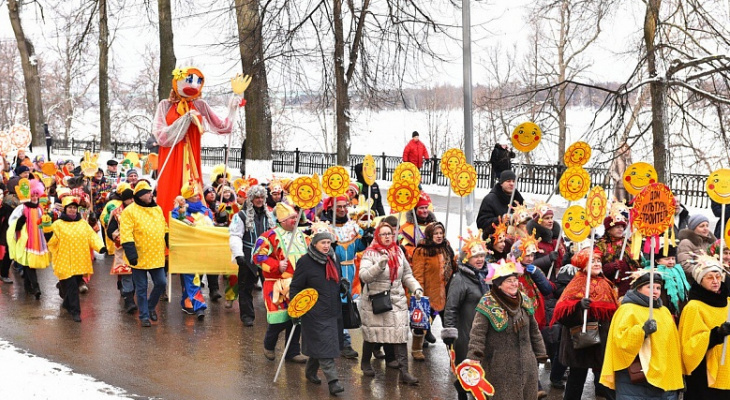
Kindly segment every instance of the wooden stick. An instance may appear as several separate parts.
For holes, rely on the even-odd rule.
[[[459,252],[461,252],[462,246],[463,226],[463,197],[461,197],[460,199],[460,203],[459,224]]]
[[[295,331],[298,327],[298,323],[296,324],[293,323],[293,326],[285,347],[284,351],[282,354],[273,382],[276,382],[277,380],[282,366],[287,352],[291,344]]]
[[[594,228],[591,228],[590,232],[591,238],[591,244],[589,256],[588,265],[586,269],[587,276],[586,281],[585,298],[589,298],[590,290],[590,284],[592,273],[593,253],[594,255],[593,248],[595,239],[594,238]],[[584,310],[582,333],[585,333],[587,328],[587,324],[588,310]]]
[[[621,253],[620,251],[620,256],[617,261],[623,260],[628,239],[631,234],[631,223],[630,219],[627,226],[627,229],[624,233],[624,240],[622,244]],[[614,280],[616,280],[619,278],[620,270],[621,269],[617,269]]]
[[[445,224],[444,228],[447,232],[448,228],[449,219],[450,203],[451,193],[452,191],[450,185],[450,180],[451,179],[447,178],[447,187],[448,193],[447,198],[446,211]],[[445,236],[445,231],[444,234]]]
[[[723,266],[722,255],[723,257],[723,244],[725,232],[725,222],[726,224],[725,215],[725,209],[726,205],[722,204],[721,215],[721,233],[719,254],[720,260],[720,265]],[[721,361],[721,365],[725,365],[727,349],[728,342],[728,338],[726,335],[723,340],[723,344]],[[728,310],[728,315],[726,321],[730,322],[730,307]]]

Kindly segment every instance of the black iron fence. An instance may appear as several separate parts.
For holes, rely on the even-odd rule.
[[[293,151],[272,151],[273,172],[310,175],[316,173],[322,175],[327,168],[336,164],[336,155],[332,153],[308,152],[301,151],[297,148]],[[557,193],[557,185],[564,167],[560,165],[519,164],[512,167],[519,176],[518,188],[520,192],[547,195],[552,192]],[[711,204],[705,190],[706,175],[672,173],[669,185],[678,199],[686,206],[706,208]],[[439,158],[434,157],[424,161],[421,171],[423,184],[448,185],[448,180],[441,172]],[[374,156],[380,180],[391,180],[395,169],[402,161],[401,157],[383,154]],[[100,148],[98,141],[82,141],[71,139],[67,146],[53,144],[55,149],[69,151],[73,155],[82,155],[84,151],[98,152]],[[494,182],[491,165],[488,161],[478,161],[473,162],[477,173],[477,188],[490,188]],[[227,146],[219,147],[202,147],[201,156],[203,165],[215,165],[224,163]],[[132,151],[140,153],[148,153],[144,142],[120,142],[114,141],[111,146],[114,158],[121,158],[125,152]],[[592,182],[601,185],[609,194],[613,189],[613,183],[608,174],[608,170],[603,168],[587,168]],[[243,160],[241,147],[231,147],[229,153],[228,167],[240,170]],[[349,158],[350,172],[351,178],[355,177],[354,166],[363,161],[365,155],[351,154]]]

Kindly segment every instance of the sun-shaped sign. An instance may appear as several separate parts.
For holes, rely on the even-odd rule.
[[[443,175],[453,180],[454,173],[459,166],[466,163],[465,153],[461,150],[456,148],[452,148],[447,150],[446,150],[442,156],[440,163],[440,168]]]
[[[421,177],[419,169],[412,163],[408,162],[403,162],[397,166],[393,174],[393,182],[398,182],[403,180],[413,182],[417,185],[421,182]]]
[[[582,166],[586,164],[590,158],[592,150],[589,144],[583,141],[579,141],[574,143],[569,146],[564,155],[564,163],[567,167]]]
[[[518,125],[514,130],[512,134],[511,141],[514,148],[522,152],[528,152],[534,150],[540,142],[542,135],[541,130],[538,125],[533,122],[525,122]]]
[[[471,392],[474,397],[479,400],[486,399],[486,396],[492,396],[495,394],[495,390],[491,383],[487,381],[484,370],[480,363],[474,360],[465,360],[454,368],[458,380],[461,385],[466,391]]]
[[[289,303],[288,310],[287,310],[290,317],[295,318],[300,318],[310,310],[316,303],[318,299],[318,292],[312,288],[307,288],[298,293]]]
[[[633,209],[635,217],[633,220],[633,225],[644,237],[649,237],[663,234],[673,223],[676,206],[674,196],[669,187],[661,183],[652,183],[644,188],[635,198]]]
[[[345,194],[349,186],[350,182],[349,175],[343,166],[332,166],[325,171],[322,178],[322,184],[325,192],[328,196],[333,197],[341,196]]]
[[[590,188],[591,181],[590,176],[586,170],[581,167],[570,167],[565,170],[560,179],[559,184],[560,194],[566,199],[570,201],[574,201],[579,199],[586,195],[586,194]]]
[[[730,204],[730,169],[719,169],[712,172],[707,179],[706,184],[706,190],[710,198],[714,201],[720,204]]]
[[[10,130],[9,135],[11,142],[12,146],[18,149],[23,149],[29,146],[31,142],[32,138],[30,129],[28,127],[19,124],[13,125]]]
[[[405,212],[414,209],[419,200],[420,192],[416,183],[406,180],[402,180],[400,181],[394,182],[388,190],[387,197],[388,202],[390,205],[393,212]]]
[[[586,202],[586,216],[590,226],[594,228],[602,224],[607,212],[607,196],[603,188],[599,186],[595,186],[589,190]]]
[[[322,194],[318,175],[314,174],[312,177],[306,176],[301,176],[295,179],[292,182],[289,189],[290,195],[296,205],[303,209],[307,209],[315,207],[321,200]]]
[[[372,186],[376,179],[377,171],[375,161],[372,155],[366,154],[363,160],[363,166],[362,168],[363,178],[365,182],[368,186]]]
[[[590,232],[590,226],[587,217],[586,210],[582,207],[578,205],[573,205],[566,210],[562,219],[562,228],[568,238],[574,242],[580,242],[587,238]]]
[[[13,147],[9,136],[9,132],[4,130],[0,130],[0,153],[4,155],[5,155],[12,151],[12,147]]]
[[[626,191],[635,196],[637,195],[647,186],[658,181],[658,176],[654,167],[648,163],[642,162],[637,162],[628,166],[623,175],[623,183]]]
[[[477,181],[477,176],[475,168],[471,164],[464,163],[457,167],[451,178],[451,188],[458,196],[463,197],[469,195],[475,189]]]

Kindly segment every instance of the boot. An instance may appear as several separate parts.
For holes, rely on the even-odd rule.
[[[361,369],[364,375],[370,377],[375,376],[375,372],[372,367],[371,362],[371,357],[374,348],[374,344],[370,342],[363,341],[363,346],[361,362]]]
[[[412,376],[409,372],[408,361],[407,344],[395,344],[396,357],[400,365],[400,374],[399,381],[406,384],[411,385],[417,385],[419,381],[416,377]]]
[[[430,329],[426,332],[425,340],[429,343],[432,344],[436,343],[437,339],[436,338],[432,333]]]
[[[124,308],[126,313],[131,314],[138,309],[134,301],[134,292],[129,292],[131,293],[124,293]]]
[[[424,336],[423,334],[419,335],[414,333],[412,338],[411,355],[415,361],[425,361],[425,357],[423,352]]]
[[[339,393],[340,393],[344,392],[344,388],[339,384],[338,380],[333,380],[328,383],[329,389],[329,393],[334,396],[335,396]]]

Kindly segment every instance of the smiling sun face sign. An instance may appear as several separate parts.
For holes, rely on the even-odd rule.
[[[566,151],[564,157],[564,164],[568,167],[582,166],[586,164],[590,158],[592,150],[590,146],[585,142],[580,141],[572,144]]]
[[[295,204],[301,208],[306,209],[315,207],[321,200],[322,194],[319,182],[319,178],[316,174],[311,177],[307,176],[302,176],[295,179],[290,186],[290,193]]]
[[[623,183],[626,191],[635,196],[639,194],[647,186],[657,182],[658,178],[657,172],[653,166],[644,162],[639,162],[629,165],[623,175]]]
[[[328,168],[323,175],[323,179],[322,183],[325,193],[330,196],[333,197],[341,196],[345,194],[350,183],[350,179],[344,167],[340,166],[333,166]]]
[[[454,174],[459,166],[466,163],[465,155],[462,150],[456,148],[452,148],[444,152],[441,159],[440,166],[442,174],[448,178],[453,179]]]
[[[576,201],[586,195],[590,188],[591,182],[590,176],[586,170],[579,166],[567,168],[561,177],[559,183],[559,188],[561,196],[570,201]]]
[[[403,162],[397,166],[393,174],[393,182],[405,181],[414,182],[417,186],[421,181],[421,177],[419,169],[413,164],[409,162]]]
[[[393,212],[404,212],[412,210],[418,202],[420,194],[416,183],[409,181],[402,180],[394,183],[389,189],[387,195],[387,199]]]
[[[372,155],[369,154],[364,157],[363,162],[362,170],[364,182],[369,186],[372,186],[376,179],[376,166],[375,161]]]
[[[569,239],[575,242],[579,242],[585,240],[588,236],[590,232],[590,226],[587,217],[586,210],[582,207],[577,205],[573,205],[566,210],[563,216],[562,223],[562,227],[565,234]]]
[[[706,184],[706,190],[710,198],[714,201],[720,204],[730,204],[730,169],[719,169],[712,172],[707,179]]]
[[[534,122],[524,122],[516,127],[511,136],[511,141],[514,148],[522,152],[528,152],[534,150],[540,142],[542,135],[541,129]]]
[[[475,189],[477,176],[475,168],[471,165],[466,163],[459,166],[454,172],[451,182],[451,187],[454,192],[461,197],[467,196]]]

